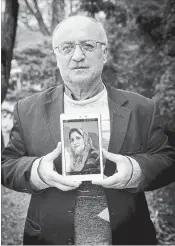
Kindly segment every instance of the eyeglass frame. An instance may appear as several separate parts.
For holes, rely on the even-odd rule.
[[[86,52],[92,52],[97,48],[97,44],[100,43],[102,45],[107,45],[105,44],[107,43],[93,40],[82,40],[84,41],[74,42],[76,43],[69,41],[71,42],[65,42],[61,43],[60,45],[55,47],[54,50],[55,50],[57,49],[61,55],[65,56],[68,55],[72,55],[74,53],[76,46],[76,45],[80,45],[79,46],[84,55]],[[63,43],[69,43],[74,45],[74,47],[71,52],[66,54],[62,54],[59,49],[59,47],[61,44],[65,44]],[[95,42],[96,45],[93,50],[89,51],[83,49],[81,45],[82,42],[89,42],[87,41],[91,41]]]

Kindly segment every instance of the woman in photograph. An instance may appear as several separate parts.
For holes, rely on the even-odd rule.
[[[88,133],[80,128],[72,128],[69,132],[70,152],[71,157],[70,158],[70,167],[69,167],[71,174],[93,174],[100,173],[100,160],[98,151],[93,147],[92,141]]]

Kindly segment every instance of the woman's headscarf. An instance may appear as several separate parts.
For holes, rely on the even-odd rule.
[[[72,171],[81,171],[83,168],[86,160],[88,156],[90,148],[91,149],[95,149],[92,144],[92,140],[86,131],[81,128],[72,128],[69,132],[69,140],[73,132],[77,132],[80,136],[81,135],[84,141],[85,148],[81,155],[77,155],[71,148],[71,152],[73,160],[73,162],[71,166]]]

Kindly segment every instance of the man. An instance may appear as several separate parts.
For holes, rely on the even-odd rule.
[[[67,19],[60,23],[56,28],[53,35],[53,47],[64,84],[50,89],[18,102],[14,112],[14,125],[11,131],[9,145],[3,150],[2,180],[4,185],[19,192],[26,192],[32,194],[25,226],[24,237],[24,244],[131,244],[156,244],[155,230],[151,222],[145,197],[143,191],[158,188],[169,183],[165,171],[174,166],[175,155],[159,125],[159,115],[158,108],[154,101],[133,93],[104,86],[101,77],[103,67],[107,60],[107,37],[102,25],[95,20],[87,17],[75,16]],[[61,167],[60,116],[62,112],[69,113],[97,112],[101,114],[102,122],[103,153],[106,160],[103,180],[96,180],[91,184],[78,181],[72,181],[62,175]]]

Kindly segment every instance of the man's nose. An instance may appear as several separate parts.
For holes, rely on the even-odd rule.
[[[81,45],[75,45],[75,49],[72,56],[72,60],[77,61],[75,62],[79,62],[83,60],[84,60],[85,56],[80,46]]]

